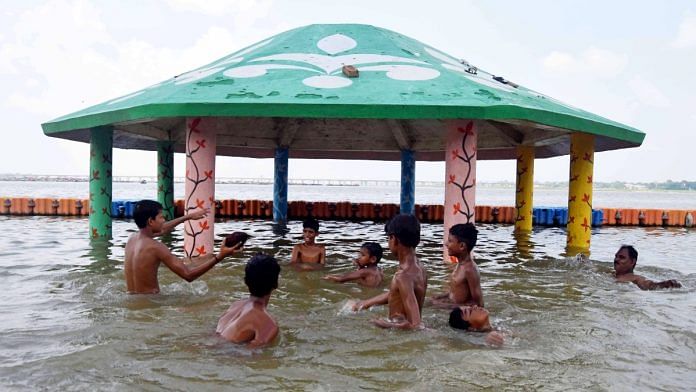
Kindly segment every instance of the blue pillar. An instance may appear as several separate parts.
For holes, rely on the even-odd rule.
[[[283,224],[287,223],[287,214],[288,204],[287,200],[288,184],[288,159],[289,149],[280,147],[275,150],[274,167],[274,181],[273,204],[273,219],[275,223]]]
[[[413,151],[409,150],[401,150],[401,183],[400,206],[400,213],[404,213],[415,214],[415,160]]]

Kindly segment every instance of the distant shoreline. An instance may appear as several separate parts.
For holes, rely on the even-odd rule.
[[[649,191],[696,191],[696,181],[668,181],[662,182],[638,183],[617,181],[613,182],[598,182],[594,184],[594,190]],[[344,186],[390,186],[400,183],[395,180],[365,180],[343,179],[292,179],[288,182],[293,185]],[[66,175],[37,175],[15,174],[0,174],[0,181],[21,182],[41,182],[84,183],[89,181],[88,176]],[[215,183],[224,184],[273,185],[273,178],[217,178]],[[114,176],[114,183],[156,183],[158,178],[149,176]],[[569,183],[561,181],[553,182],[538,182],[534,184],[537,189],[567,189]],[[504,181],[500,182],[479,182],[477,185],[483,188],[494,188],[505,189],[514,188],[514,182]],[[416,181],[416,185],[423,187],[436,187],[445,185],[444,181]],[[184,177],[175,177],[174,183],[184,183]]]

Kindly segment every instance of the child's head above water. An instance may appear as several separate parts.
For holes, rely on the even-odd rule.
[[[159,202],[151,200],[142,200],[136,204],[133,214],[134,221],[139,228],[145,228],[149,219],[155,219],[159,213],[163,210],[163,206]]]
[[[388,236],[394,236],[401,243],[406,246],[415,248],[420,243],[420,224],[417,218],[411,214],[400,214],[393,217],[385,226],[385,231]]]
[[[315,233],[319,233],[319,222],[314,218],[311,217],[306,219],[303,222],[303,229],[311,229],[315,231]]]
[[[465,224],[457,224],[452,226],[449,231],[449,234],[455,238],[459,242],[466,244],[468,252],[471,252],[475,246],[477,242],[477,237],[478,231],[472,223],[467,223]]]
[[[449,324],[452,328],[473,331],[487,331],[491,329],[489,318],[489,312],[484,308],[474,305],[469,306],[459,306],[451,311],[449,319]]]
[[[378,264],[382,257],[383,253],[382,246],[375,242],[365,242],[360,249],[360,256],[357,260],[359,267],[363,267]]]
[[[248,287],[251,295],[257,297],[263,297],[269,294],[278,287],[278,278],[280,271],[280,267],[274,257],[262,253],[258,253],[249,260],[245,268],[245,273],[244,282]]]

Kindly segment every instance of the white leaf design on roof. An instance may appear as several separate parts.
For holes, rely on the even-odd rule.
[[[317,42],[317,47],[327,53],[332,55],[352,49],[357,46],[357,42],[353,39],[349,37],[342,34],[335,34],[323,38]]]

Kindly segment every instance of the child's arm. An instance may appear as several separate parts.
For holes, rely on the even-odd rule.
[[[325,246],[321,246],[320,258],[319,259],[319,264],[324,265],[325,265],[326,254],[326,250]]]
[[[250,348],[254,348],[262,346],[267,344],[274,340],[277,335],[279,330],[277,325],[271,320],[266,322],[265,322],[259,327],[254,330],[255,334],[254,339],[250,341],[247,345]]]
[[[300,262],[300,244],[293,246],[291,257],[291,264]]]
[[[404,307],[405,319],[390,321],[392,320],[377,319],[372,322],[379,327],[386,328],[413,329],[421,326],[421,319],[420,310],[413,286],[413,281],[406,279],[397,279],[396,283],[398,288],[402,303]]]
[[[387,291],[382,294],[376,296],[367,300],[357,301],[353,306],[353,311],[358,311],[363,309],[367,309],[373,306],[378,305],[387,304],[389,297],[389,291]]]
[[[484,306],[483,297],[481,288],[480,283],[480,276],[476,273],[471,273],[466,275],[466,284],[468,284],[471,297],[471,301],[482,307]]]
[[[171,220],[164,223],[160,232],[153,233],[157,236],[161,236],[170,233],[175,227],[184,222],[188,220],[197,220],[202,218],[206,216],[210,212],[210,208],[203,208],[190,213],[185,215]]]
[[[363,278],[364,274],[364,270],[357,270],[351,272],[339,275],[333,274],[324,276],[323,279],[328,280],[335,282],[342,283],[350,281],[357,280]]]

